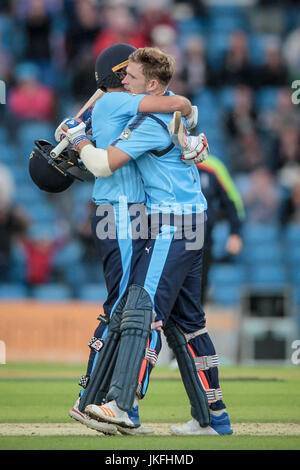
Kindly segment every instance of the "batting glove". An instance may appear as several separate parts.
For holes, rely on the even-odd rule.
[[[65,123],[67,121],[70,119],[71,119],[71,117],[67,117],[62,121],[56,129],[54,135],[56,142],[60,142],[62,140],[66,137],[65,133],[62,131],[62,127]]]
[[[192,112],[190,118],[186,117],[186,129],[189,130],[193,129],[197,126],[198,120],[198,107],[196,106],[192,106]]]
[[[78,119],[73,118],[75,119],[68,119],[63,123],[61,127],[62,131],[68,139],[74,146],[77,151],[78,149],[78,145],[84,142],[89,142],[89,140],[86,135],[86,126],[84,122]]]
[[[198,136],[185,136],[185,140],[183,148],[183,153],[181,157],[183,162],[190,165],[202,162],[208,157],[210,152],[206,136],[202,133]]]

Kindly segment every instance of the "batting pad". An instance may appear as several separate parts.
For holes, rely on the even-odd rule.
[[[210,414],[206,392],[201,383],[198,377],[198,375],[194,360],[190,353],[186,339],[184,334],[173,320],[169,319],[164,329],[164,333],[169,346],[174,352],[185,388],[191,405],[191,416],[198,421],[201,427],[205,427],[210,425]]]
[[[109,389],[111,379],[117,359],[119,348],[119,342],[121,333],[120,329],[123,309],[126,302],[126,298],[123,298],[118,305],[113,314],[109,324],[108,333],[103,347],[97,354],[97,361],[93,370],[87,387],[84,391],[79,404],[79,410],[83,413],[87,405],[92,404],[102,404],[102,401],[105,397]]]
[[[115,400],[119,408],[124,411],[128,411],[132,408],[137,391],[139,374],[143,359],[144,359],[147,342],[151,332],[151,325],[153,317],[153,311],[151,298],[147,292],[143,287],[137,285],[133,285],[129,287],[127,301],[123,312],[121,326],[121,336],[118,356],[109,391],[107,395],[107,401]]]

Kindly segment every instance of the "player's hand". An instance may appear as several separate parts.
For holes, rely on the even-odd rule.
[[[208,157],[210,152],[208,143],[205,134],[202,133],[198,136],[187,136],[186,141],[181,158],[183,162],[190,165],[202,162]]]
[[[190,115],[186,116],[186,126],[185,126],[187,130],[190,130],[196,127],[198,122],[198,107],[196,106],[192,106],[192,111]]]
[[[228,238],[226,244],[226,250],[229,254],[234,255],[235,255],[239,254],[242,249],[243,245],[243,242],[241,237],[237,234],[231,234]]]
[[[67,121],[72,118],[71,117],[67,117],[62,121],[56,129],[54,135],[56,142],[60,142],[62,140],[66,137],[65,133],[62,131],[62,127],[66,121]]]
[[[72,119],[68,119],[62,124],[61,129],[62,131],[68,139],[74,146],[77,151],[78,149],[78,145],[84,142],[89,142],[89,140],[86,135],[86,126],[84,122],[79,119],[73,118]]]

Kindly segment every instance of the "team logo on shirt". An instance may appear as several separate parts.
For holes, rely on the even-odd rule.
[[[122,140],[128,140],[130,138],[131,134],[131,132],[129,128],[125,128],[121,134],[119,138]]]

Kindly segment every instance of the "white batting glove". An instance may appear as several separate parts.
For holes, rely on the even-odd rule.
[[[189,136],[185,135],[184,146],[182,146],[183,152],[181,158],[183,162],[190,165],[202,162],[208,157],[210,152],[208,144],[207,139],[204,133],[202,133],[198,136]]]
[[[192,112],[190,116],[191,117],[186,117],[186,129],[189,130],[190,130],[196,127],[198,122],[198,107],[196,106],[192,106]]]
[[[85,130],[86,130],[86,126],[84,122],[79,119],[71,118],[73,119],[68,119],[62,124],[61,129],[62,131],[68,139],[74,146],[77,151],[78,149],[78,145],[84,142],[89,142],[89,139],[87,138]]]
[[[71,119],[71,117],[67,117],[62,121],[56,129],[54,135],[56,142],[59,142],[63,140],[66,136],[64,132],[62,131],[62,127],[64,123],[70,119]]]

